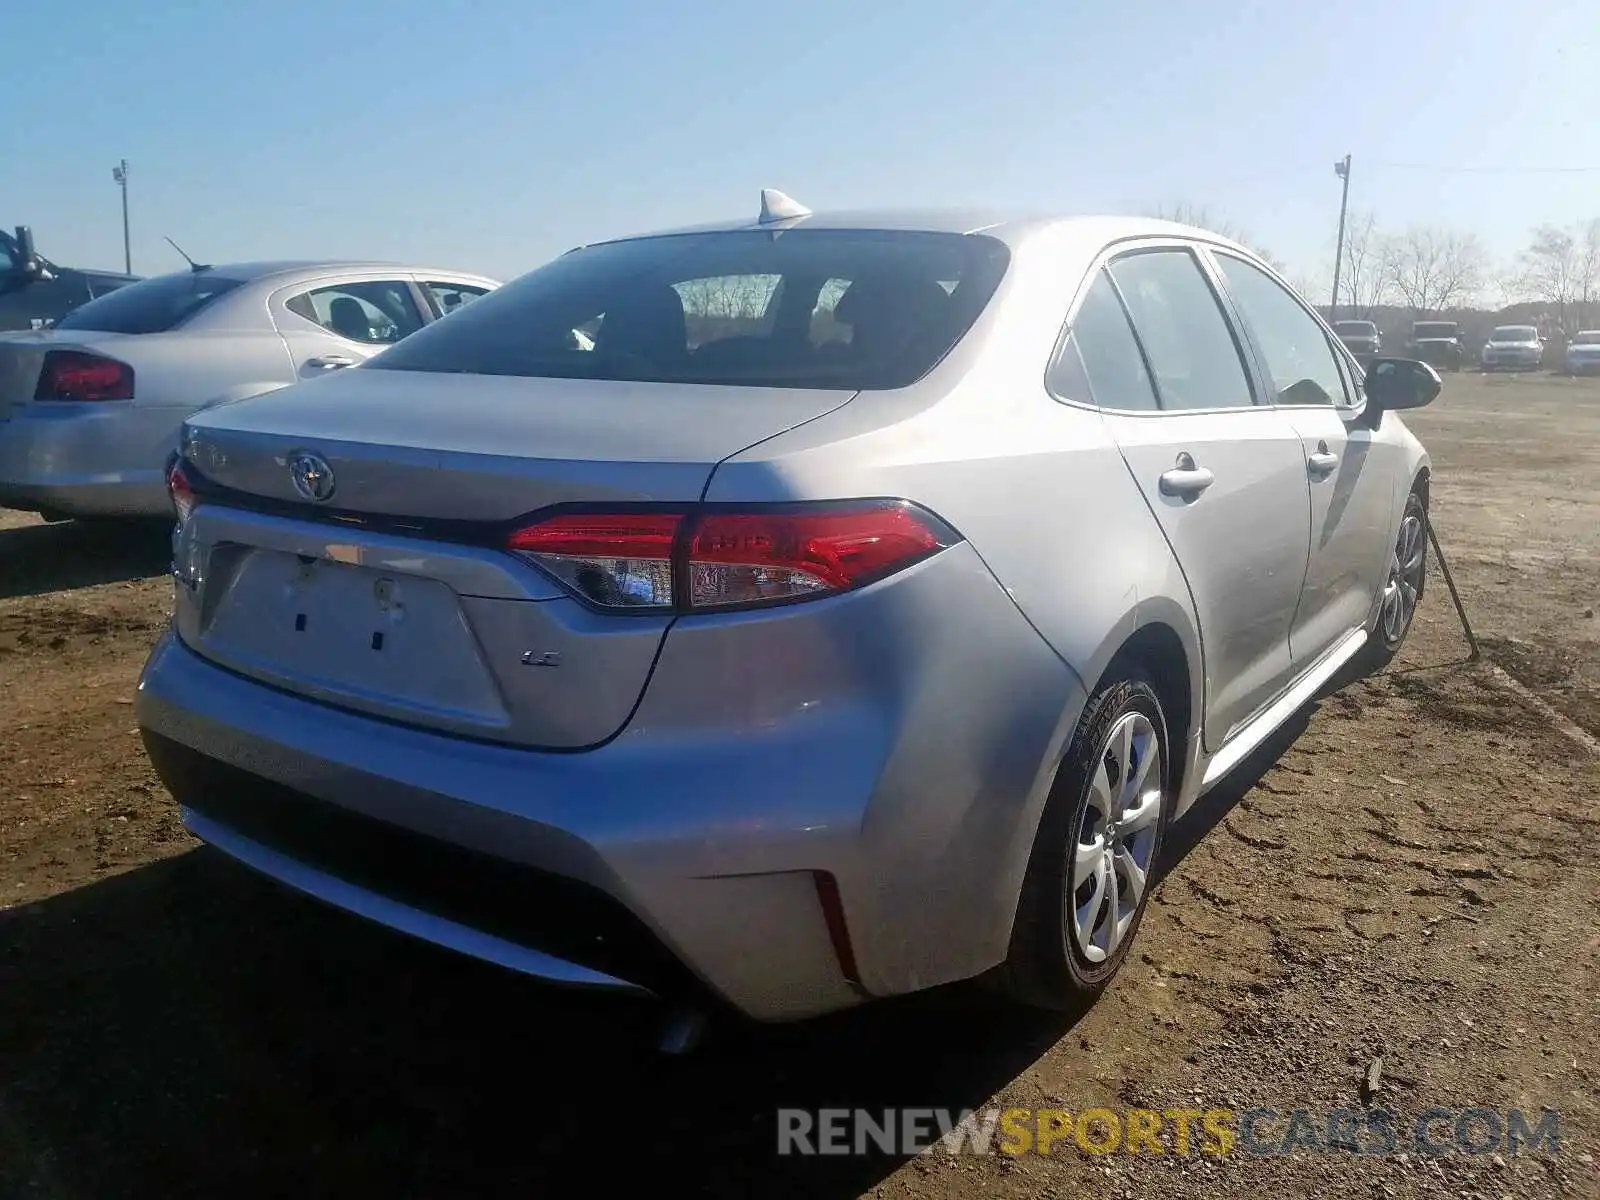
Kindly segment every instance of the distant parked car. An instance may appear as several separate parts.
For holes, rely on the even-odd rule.
[[[1381,335],[1375,322],[1360,320],[1343,320],[1334,323],[1334,330],[1346,347],[1364,364],[1381,353]]]
[[[1484,372],[1504,370],[1537,370],[1543,363],[1544,343],[1536,328],[1528,325],[1495,326],[1481,352],[1481,367]]]
[[[1414,322],[1407,350],[1409,354],[1420,360],[1451,371],[1459,371],[1465,365],[1467,354],[1459,325],[1455,322],[1441,321]]]
[[[499,286],[494,280],[458,272],[372,263],[269,262],[202,267],[135,282],[80,306],[46,330],[0,334],[0,506],[38,512],[46,518],[163,516],[172,512],[163,469],[184,418],[206,405],[245,398],[360,363],[452,309]]]
[[[1580,375],[1600,372],[1600,330],[1579,331],[1568,344],[1565,352],[1563,367],[1568,374]]]

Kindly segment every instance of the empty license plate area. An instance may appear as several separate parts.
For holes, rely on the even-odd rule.
[[[455,593],[441,581],[265,549],[250,549],[227,571],[214,573],[208,584],[199,648],[214,660],[282,687],[376,713],[468,731],[497,731],[508,723],[505,707]]]

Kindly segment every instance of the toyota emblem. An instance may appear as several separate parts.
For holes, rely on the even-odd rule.
[[[292,483],[297,493],[306,500],[322,503],[331,499],[335,491],[335,477],[329,464],[322,457],[307,451],[297,451],[289,456],[287,462]]]

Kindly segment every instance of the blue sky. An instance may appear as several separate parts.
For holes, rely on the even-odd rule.
[[[0,99],[0,225],[30,222],[44,254],[71,265],[119,266],[123,247],[113,164],[130,160],[134,270],[149,274],[182,266],[163,233],[205,261],[312,256],[418,259],[511,277],[580,242],[754,211],[761,186],[781,187],[812,207],[993,203],[1067,212],[1137,211],[1185,200],[1239,225],[1302,276],[1327,276],[1339,198],[1333,160],[1354,153],[1352,204],[1395,228],[1419,221],[1476,230],[1501,257],[1515,252],[1532,224],[1600,218],[1600,170],[1527,172],[1502,167],[1600,167],[1600,4],[1575,0],[1538,5],[1352,0],[1321,6],[1201,0],[844,2],[516,4],[513,0],[256,2],[79,0],[23,7],[6,24]],[[1394,164],[1478,168],[1471,171],[1416,170]]]

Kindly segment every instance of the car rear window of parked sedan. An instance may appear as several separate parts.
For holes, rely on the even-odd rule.
[[[129,334],[149,334],[172,330],[219,297],[240,286],[242,281],[204,272],[183,272],[142,280],[106,293],[82,305],[57,322],[54,328],[102,331]]]
[[[569,252],[375,356],[363,368],[508,376],[856,390],[906,387],[935,366],[964,335],[992,297],[1010,259],[1003,243],[983,236],[931,232],[801,228],[666,235],[608,243]]]

